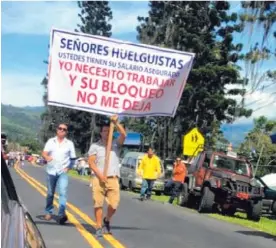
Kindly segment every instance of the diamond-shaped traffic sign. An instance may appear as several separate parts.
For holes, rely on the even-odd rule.
[[[194,128],[184,136],[183,141],[183,155],[190,156],[197,156],[197,154],[203,150],[204,142],[205,144],[205,139],[203,135],[199,132],[198,128]]]

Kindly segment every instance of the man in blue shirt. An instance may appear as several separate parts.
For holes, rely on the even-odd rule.
[[[68,126],[65,124],[60,124],[57,129],[56,137],[49,139],[46,144],[42,153],[43,158],[47,161],[46,171],[47,173],[47,194],[45,211],[46,213],[45,220],[51,220],[54,208],[53,202],[56,186],[58,183],[59,191],[59,200],[58,223],[63,224],[67,221],[67,217],[65,213],[67,199],[68,177],[67,173],[76,157],[75,150],[73,142],[67,139],[66,136],[68,132]]]

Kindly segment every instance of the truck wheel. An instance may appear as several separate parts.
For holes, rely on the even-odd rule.
[[[126,188],[123,184],[121,178],[120,181],[120,189],[122,190],[126,190]]]
[[[214,192],[212,191],[211,190],[209,187],[205,186],[203,189],[203,190],[199,205],[198,210],[199,213],[211,213],[213,208],[215,196]]]
[[[272,204],[272,205],[271,209],[273,214],[276,215],[276,199]]]
[[[183,207],[187,205],[189,196],[188,190],[188,186],[187,183],[184,183],[183,186],[183,188],[179,195],[177,199],[177,204]]]
[[[250,201],[248,210],[247,211],[247,217],[249,220],[258,221],[259,221],[262,213],[262,200],[260,200],[256,202]]]
[[[131,180],[130,182],[129,180],[129,186],[128,184],[129,191],[133,191],[134,190],[132,184]]]
[[[161,196],[162,194],[162,192],[161,191],[157,191],[155,192],[156,196]]]

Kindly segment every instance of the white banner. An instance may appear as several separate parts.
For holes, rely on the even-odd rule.
[[[176,111],[190,71],[191,70],[194,54],[185,52],[145,45],[125,42],[104,37],[90,35],[86,34],[53,29],[51,33],[48,90],[48,104],[107,115],[118,114],[124,116],[133,116],[137,117],[152,116],[174,116]]]

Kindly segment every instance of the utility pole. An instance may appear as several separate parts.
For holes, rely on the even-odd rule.
[[[254,177],[255,177],[259,166],[260,160],[261,159],[264,147],[264,145],[263,143],[260,153],[256,166],[254,173]]]
[[[93,142],[95,131],[95,114],[92,114],[91,119],[91,126],[90,127],[91,131],[90,146]]]

